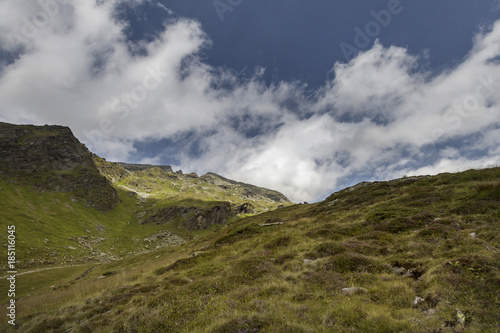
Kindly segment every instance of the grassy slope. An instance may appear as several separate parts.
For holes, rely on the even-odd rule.
[[[59,265],[83,262],[85,257],[90,255],[90,249],[86,247],[81,247],[77,237],[87,237],[88,241],[97,240],[100,236],[106,240],[92,245],[96,251],[118,256],[145,249],[143,244],[138,243],[133,239],[142,239],[160,230],[159,226],[149,225],[145,226],[136,224],[135,213],[137,206],[137,200],[123,191],[119,193],[120,201],[117,207],[111,211],[106,213],[97,211],[81,203],[74,203],[68,194],[48,192],[42,193],[25,186],[14,185],[0,180],[2,208],[0,215],[3,225],[16,225],[17,248],[18,268],[25,268],[38,267],[45,265]],[[5,263],[6,258],[1,258],[2,268]]]
[[[147,224],[139,225],[137,216],[147,216],[159,209],[169,206],[196,207],[207,210],[220,203],[214,199],[226,200],[239,204],[245,201],[233,194],[225,194],[223,189],[205,183],[199,178],[168,182],[170,175],[157,168],[131,174],[121,181],[115,184],[120,198],[118,205],[109,212],[99,212],[82,203],[76,203],[68,193],[41,192],[24,185],[13,185],[0,179],[0,200],[2,207],[0,214],[2,225],[15,225],[17,230],[17,257],[21,262],[17,264],[20,269],[43,267],[49,265],[59,266],[99,260],[99,253],[105,253],[104,259],[112,259],[151,250],[157,245],[142,241],[147,237],[159,232],[167,230],[185,239],[201,236],[210,231],[189,231],[183,228],[181,219],[162,225]],[[148,191],[151,196],[145,200],[139,200],[118,185],[125,184],[132,187],[131,183],[137,184],[142,189],[152,187]],[[262,201],[255,201],[256,206],[263,211],[275,206],[279,203],[269,203]],[[79,238],[85,237],[87,242],[94,242],[92,249],[80,245]],[[189,191],[189,187],[202,186],[208,191],[204,194],[198,189]],[[3,268],[6,263],[6,258],[1,257],[0,264]],[[181,191],[174,189],[178,182]],[[216,225],[210,229],[215,230],[221,227]]]
[[[108,162],[101,158],[94,156],[94,160],[102,175],[103,174],[119,188],[126,188],[150,198],[158,200],[165,200],[166,205],[184,204],[183,202],[191,200],[198,200],[197,205],[203,202],[210,206],[211,202],[226,201],[236,205],[240,205],[249,202],[253,205],[258,212],[264,212],[270,209],[274,209],[280,205],[290,205],[290,201],[278,202],[266,197],[261,194],[276,194],[283,196],[277,192],[245,184],[234,182],[229,180],[225,181],[222,177],[207,175],[200,177],[191,174],[185,175],[181,175],[171,172],[167,172],[159,168],[150,168],[145,170],[132,172],[126,171],[120,166],[115,163]],[[245,197],[244,192],[251,187],[254,192],[260,194],[253,197]],[[222,187],[209,181],[215,179],[222,185]]]
[[[96,267],[84,278],[67,283],[68,276],[76,272],[54,273],[54,279],[36,287],[31,296],[18,301],[19,323],[23,332],[64,331],[72,327],[74,332],[417,332],[500,332],[500,168],[360,185],[334,194],[322,203],[289,207],[240,220],[217,232],[207,232],[205,236],[180,246],[167,248]],[[341,294],[342,287],[365,287],[367,292],[349,296]],[[32,285],[44,272],[18,276],[24,285]],[[466,315],[465,327],[458,322],[457,309]],[[262,228],[259,224],[279,221],[284,224]],[[412,305],[416,295],[426,299],[423,303]],[[187,257],[195,251],[204,251],[195,257]]]

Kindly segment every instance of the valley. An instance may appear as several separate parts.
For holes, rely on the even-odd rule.
[[[9,332],[382,332],[500,332],[500,167],[431,176],[406,177],[382,182],[367,182],[333,193],[323,201],[310,204],[292,204],[281,193],[230,180],[215,174],[199,175],[176,172],[164,166],[139,166],[111,163],[79,147],[65,129],[0,125],[0,193],[2,226],[15,225],[17,234],[16,327],[11,327],[6,320],[0,323],[0,331]],[[7,293],[1,293],[0,302],[4,311],[9,300]],[[8,290],[8,280],[1,279],[0,290]],[[98,192],[81,185],[101,186]],[[55,146],[41,154],[49,142]],[[32,156],[40,156],[34,167]],[[2,256],[2,267],[6,267],[6,256]]]

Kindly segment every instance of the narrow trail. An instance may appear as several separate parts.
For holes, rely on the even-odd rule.
[[[41,268],[29,271],[25,271],[14,275],[19,276],[34,273],[49,270],[55,269],[59,269],[71,267],[76,267],[88,265],[89,264],[80,264],[78,265],[73,265],[61,266],[53,267]],[[0,279],[4,279],[10,276],[11,275],[7,275],[0,277]]]

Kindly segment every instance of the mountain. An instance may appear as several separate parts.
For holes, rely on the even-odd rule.
[[[81,200],[90,206],[101,211],[109,211],[117,205],[117,192],[100,174],[93,162],[92,155],[73,135],[69,128],[60,126],[24,126],[0,123],[0,178],[15,184],[28,185],[40,191],[50,191],[70,193],[74,201]]]
[[[279,192],[228,179],[213,173],[209,173],[200,177],[195,173],[183,174],[182,171],[173,172],[171,166],[157,166],[136,164],[112,163],[94,155],[94,161],[101,174],[109,180],[119,188],[132,191],[143,198],[167,199],[171,200],[196,199],[202,200],[225,201],[231,203],[233,207],[240,205],[239,212],[246,210],[240,206],[245,205],[255,213],[259,213],[287,205],[292,204],[284,195]]]
[[[41,269],[21,269],[16,281],[17,328],[12,328],[4,321],[0,323],[0,331],[9,332],[384,332],[498,332],[500,320],[500,167],[433,176],[407,177],[384,182],[362,183],[335,193],[320,203],[292,205],[255,214],[247,214],[205,230],[187,230],[185,224],[194,213],[188,209],[209,211],[216,206],[233,210],[250,197],[241,184],[213,175],[181,175],[162,168],[128,169],[94,156],[95,165],[117,191],[119,200],[112,210],[104,212],[86,205],[83,201],[71,202],[71,194],[51,191],[34,192],[24,184],[1,180],[2,206],[9,209],[1,215],[2,221],[19,224],[20,242],[37,242],[31,235],[53,222],[71,223],[72,218],[85,228],[99,224],[107,227],[99,231],[109,237],[120,228],[114,247],[126,242],[130,234],[169,226],[192,237],[177,245],[159,247],[106,262],[84,261],[79,265],[55,264]],[[8,280],[0,279],[0,289],[9,290]],[[0,295],[0,304],[8,303],[7,292]],[[135,234],[135,243],[142,244],[147,241]],[[233,205],[222,204],[228,197],[234,200]],[[23,223],[24,219],[33,218],[39,214],[40,219]],[[67,202],[73,210],[67,212],[62,209]],[[258,191],[258,196],[266,197],[267,191]],[[210,200],[201,201],[204,191]],[[152,244],[158,240],[157,236],[148,239]],[[26,253],[20,253],[20,260],[26,260]],[[222,201],[211,200],[222,195]],[[174,221],[166,222],[173,215]]]
[[[12,223],[17,226],[19,239],[17,245],[20,268],[37,267],[54,264],[80,264],[88,262],[105,262],[167,246],[178,244],[230,223],[244,216],[291,204],[285,196],[277,192],[227,180],[232,186],[224,188],[210,180],[221,176],[210,174],[206,178],[174,172],[167,166],[138,165],[122,163],[110,163],[92,153],[76,139],[68,127],[58,126],[35,126],[0,123],[0,203],[2,207],[0,217],[5,224]],[[5,264],[6,258],[1,258],[0,263]]]

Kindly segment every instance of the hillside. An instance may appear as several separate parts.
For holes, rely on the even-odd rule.
[[[17,228],[17,265],[20,269],[67,265],[84,264],[91,262],[107,262],[167,246],[176,245],[201,236],[245,216],[291,204],[281,193],[252,186],[252,198],[239,195],[247,185],[236,188],[223,188],[192,174],[184,175],[172,172],[170,167],[123,164],[127,168],[136,168],[132,172],[117,164],[108,162],[92,153],[76,139],[69,128],[61,126],[35,126],[0,123],[0,219],[5,227],[12,224]],[[0,263],[5,268],[6,257],[2,256]],[[2,239],[1,245],[6,247],[6,239]],[[271,195],[258,196],[260,192]]]
[[[14,125],[0,122],[0,178],[14,184],[27,185],[39,191],[62,192],[69,193],[74,202],[82,201],[91,207],[101,211],[108,211],[114,208],[117,203],[117,193],[109,183],[99,173],[93,162],[91,153],[73,135],[69,128],[61,126],[42,126]]]
[[[19,276],[19,331],[28,332],[484,332],[500,332],[500,167],[453,174],[406,178],[385,182],[365,183],[334,193],[321,203],[296,205],[245,218],[176,247],[170,247],[97,266],[69,267]],[[8,288],[3,279],[0,288]]]
[[[235,208],[238,213],[261,213],[273,209],[292,204],[281,192],[227,179],[212,172],[199,177],[196,173],[183,174],[180,170],[174,173],[170,166],[159,166],[119,163],[113,163],[94,155],[94,161],[101,174],[110,180],[116,187],[135,192],[142,198],[165,199],[172,201],[181,201],[187,199],[192,199],[208,201],[225,201],[231,203],[233,207],[245,205],[249,211],[245,211],[245,207]]]

